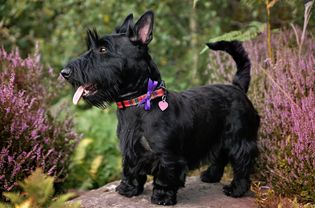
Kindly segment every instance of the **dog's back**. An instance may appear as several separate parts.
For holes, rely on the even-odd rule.
[[[188,163],[189,168],[193,169],[199,166],[205,162],[213,162],[221,154],[231,155],[232,147],[237,148],[242,145],[243,141],[253,141],[251,154],[256,155],[257,150],[256,145],[256,141],[259,124],[259,115],[246,95],[249,87],[250,79],[250,69],[251,65],[248,56],[241,43],[237,41],[227,42],[229,41],[220,41],[220,42],[206,44],[212,49],[225,51],[230,54],[235,61],[237,66],[237,71],[231,85],[217,84],[198,87],[179,93],[170,93],[169,98],[171,103],[175,103],[174,108],[178,107],[185,115],[176,121],[184,130],[182,137],[184,141],[183,152]]]
[[[235,61],[237,66],[237,71],[231,85],[226,85],[220,84],[198,87],[176,94],[170,95],[175,99],[177,103],[181,103],[181,107],[186,114],[185,118],[189,118],[191,125],[185,125],[188,121],[181,123],[184,127],[185,131],[183,152],[189,168],[193,169],[207,162],[211,164],[207,170],[202,173],[201,179],[205,182],[219,182],[223,174],[224,168],[229,161],[233,168],[234,174],[234,178],[230,186],[224,186],[224,192],[228,195],[236,197],[243,195],[249,188],[249,175],[258,151],[256,141],[260,120],[259,115],[246,95],[249,87],[250,79],[250,69],[251,65],[248,56],[241,43],[237,41],[221,41],[215,43],[207,44],[212,50],[221,50],[230,54]]]

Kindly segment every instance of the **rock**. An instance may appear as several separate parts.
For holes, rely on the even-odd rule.
[[[172,207],[185,208],[250,208],[257,207],[252,193],[247,194],[241,198],[233,198],[224,195],[222,191],[223,184],[219,183],[209,184],[201,182],[199,177],[187,177],[185,188],[180,189],[177,196],[178,204]],[[152,183],[147,183],[143,194],[130,198],[122,196],[115,192],[115,188],[119,183],[119,181],[115,181],[95,190],[90,191],[71,201],[81,201],[81,207],[86,208],[160,208],[164,206],[155,205],[150,203],[150,199],[152,191]]]

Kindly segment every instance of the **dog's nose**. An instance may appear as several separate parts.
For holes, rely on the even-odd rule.
[[[69,68],[65,68],[61,70],[60,74],[66,79],[70,77],[71,73],[71,69]]]

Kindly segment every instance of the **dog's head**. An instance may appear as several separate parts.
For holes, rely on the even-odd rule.
[[[61,75],[72,84],[76,91],[73,98],[75,104],[82,98],[89,103],[98,107],[105,107],[107,104],[141,94],[145,93],[147,83],[149,78],[160,81],[160,74],[156,66],[152,60],[148,52],[148,45],[151,41],[153,37],[153,30],[154,16],[153,12],[149,11],[140,17],[140,19],[134,24],[132,14],[128,15],[121,26],[118,26],[112,34],[101,37],[97,34],[96,30],[88,30],[87,35],[87,51],[77,58],[69,62],[61,72]]]

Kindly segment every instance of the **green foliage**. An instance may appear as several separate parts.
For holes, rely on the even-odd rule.
[[[245,41],[254,39],[258,35],[262,33],[265,29],[265,25],[263,23],[257,22],[254,22],[250,23],[248,28],[246,29],[239,30],[235,31],[232,31],[216,37],[212,38],[208,41],[209,43],[213,42],[224,41],[231,41],[236,40],[241,41]],[[201,54],[205,52],[208,48],[209,47],[205,47],[200,53]]]
[[[75,116],[75,120],[77,131],[83,134],[84,137],[77,147],[71,161],[70,168],[70,173],[64,185],[65,188],[77,188],[82,190],[96,188],[108,182],[118,178],[120,174],[120,155],[118,149],[116,133],[116,124],[117,126],[116,116],[113,112],[100,110],[96,108],[88,109],[80,109],[80,105],[79,108],[74,108]]]
[[[151,9],[155,12],[156,18],[154,32],[154,39],[151,45],[151,50],[154,59],[161,70],[163,76],[167,78],[167,85],[176,90],[182,90],[192,85],[191,81],[192,71],[196,74],[196,84],[203,84],[202,78],[209,60],[204,56],[199,57],[198,52],[203,48],[203,44],[209,39],[209,33],[213,38],[228,31],[237,31],[254,20],[265,23],[266,15],[263,0],[244,0],[240,2],[235,0],[209,1],[188,0],[178,1],[153,1],[129,0],[125,1],[113,0],[102,1],[98,0],[82,1],[78,0],[56,1],[43,1],[11,0],[0,4],[0,45],[10,48],[17,46],[21,49],[21,53],[25,55],[31,52],[36,41],[40,42],[42,57],[45,64],[52,66],[58,71],[69,59],[83,52],[86,48],[84,43],[86,29],[90,27],[96,27],[101,34],[107,34],[112,32],[114,27],[121,23],[124,17],[132,12],[136,18],[146,10]],[[300,0],[291,0],[289,1],[280,1],[271,9],[271,23],[273,27],[288,26],[293,22],[301,25],[303,21],[304,5]],[[315,16],[313,15],[310,20],[309,28],[314,28]]]
[[[215,37],[209,41],[237,39],[242,40],[251,39],[263,30],[263,24],[259,23],[266,21],[266,13],[263,0],[231,0],[211,1],[189,0],[176,1],[132,0],[121,1],[117,0],[94,0],[84,1],[78,0],[49,1],[10,0],[0,4],[0,44],[7,48],[19,47],[23,56],[33,51],[36,40],[40,43],[40,50],[44,64],[54,67],[57,72],[69,59],[82,53],[86,49],[84,42],[86,29],[95,26],[101,35],[111,33],[115,27],[120,24],[129,13],[133,13],[136,20],[145,10],[152,9],[156,15],[153,41],[150,45],[151,54],[160,69],[169,90],[183,90],[194,85],[198,85],[231,79],[224,74],[217,76],[222,62],[231,60],[226,56],[220,59],[215,55],[205,56],[200,56],[199,52],[210,37]],[[64,187],[85,189],[98,187],[115,178],[119,175],[120,160],[116,135],[116,126],[117,122],[113,111],[102,111],[98,109],[85,109],[81,107],[73,109],[76,125],[76,130],[83,134],[83,138],[72,158],[70,167],[71,172],[63,185]],[[300,0],[289,1],[279,1],[271,10],[271,25],[275,28],[286,26],[293,22],[302,26],[304,7]],[[70,97],[64,96],[70,92],[69,88],[64,88],[60,94],[60,101],[64,98],[70,101]],[[234,62],[230,61],[227,69],[230,73],[235,73]],[[313,14],[310,18],[309,28],[314,28],[315,19]],[[260,87],[253,83],[251,89]],[[245,25],[249,25],[248,29],[242,29]],[[235,31],[230,33],[226,31]]]
[[[77,203],[67,204],[66,201],[75,196],[71,193],[64,194],[57,197],[53,199],[54,191],[53,185],[54,183],[54,178],[50,176],[45,175],[42,170],[38,168],[27,178],[23,182],[19,183],[24,192],[18,193],[8,192],[3,194],[6,198],[10,200],[10,204],[8,203],[4,203],[0,204],[0,208],[1,207],[32,208],[40,208],[44,207],[51,208],[62,208],[66,207],[71,208],[76,208],[81,206]]]
[[[257,22],[253,22],[251,23],[250,23],[248,28],[237,31],[233,31],[225,34],[224,35],[215,37],[209,40],[209,42],[215,42],[224,40],[229,41],[235,40],[244,41],[250,40],[254,38],[265,30],[265,26],[263,23]]]
[[[264,186],[259,182],[254,182],[251,187],[251,191],[255,193],[256,199],[256,204],[261,208],[274,208],[272,207],[284,208],[288,207],[293,208],[315,208],[315,204],[307,203],[308,204],[303,204],[299,203],[296,197],[293,200],[289,198],[284,197],[277,195],[275,191],[271,188],[268,186]]]
[[[53,188],[53,184],[54,178],[52,177],[48,177],[40,170],[42,169],[37,169],[34,173],[24,180],[24,182],[21,182],[20,185],[24,191],[25,190],[28,194],[30,198],[31,197],[39,206],[44,206],[47,201],[53,196],[54,192]],[[40,183],[37,182],[41,181],[40,182]]]

